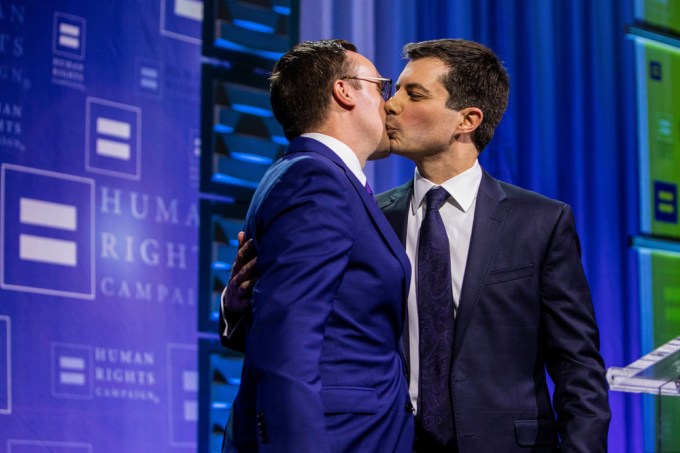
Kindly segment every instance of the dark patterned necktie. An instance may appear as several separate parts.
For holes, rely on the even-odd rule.
[[[452,290],[449,241],[439,210],[449,195],[443,187],[433,187],[426,195],[426,211],[421,225],[418,244],[417,287],[417,301],[419,324],[420,390],[419,389],[421,422],[422,429],[443,445],[449,445],[454,439],[454,422],[452,412],[449,381],[453,348],[454,322],[454,308]]]

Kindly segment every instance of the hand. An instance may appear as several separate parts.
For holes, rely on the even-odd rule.
[[[238,251],[232,267],[230,279],[222,294],[222,305],[225,313],[245,313],[251,310],[251,300],[252,290],[256,282],[256,267],[257,257],[255,247],[251,238],[244,243],[244,239],[245,233],[242,231],[238,233]]]

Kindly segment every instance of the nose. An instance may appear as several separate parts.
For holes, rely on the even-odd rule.
[[[388,99],[385,103],[384,105],[385,111],[387,114],[396,114],[396,108],[395,97],[394,95]]]

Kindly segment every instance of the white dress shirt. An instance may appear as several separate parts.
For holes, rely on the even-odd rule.
[[[440,184],[450,195],[439,211],[446,229],[449,242],[451,260],[452,292],[455,309],[457,313],[472,231],[476,199],[482,176],[481,166],[476,160],[472,168]],[[409,382],[409,393],[413,407],[417,409],[419,382],[419,325],[416,294],[417,286],[417,257],[419,230],[424,216],[425,206],[425,194],[436,185],[421,176],[416,168],[413,195],[411,200],[407,226],[406,251],[412,266],[411,282],[408,298],[408,322],[410,373]]]
[[[363,172],[359,159],[349,146],[339,140],[327,135],[319,133],[305,133],[300,136],[316,140],[320,142],[332,150],[344,163],[359,181],[361,185],[365,186],[367,178]],[[227,335],[229,328],[225,314],[225,301],[227,286],[222,291],[221,300],[223,317],[225,322],[225,330],[222,335]]]

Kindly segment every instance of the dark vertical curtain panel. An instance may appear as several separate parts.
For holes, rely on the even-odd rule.
[[[625,36],[625,26],[633,22],[633,0],[448,0],[373,0],[370,7],[375,21],[372,43],[356,41],[360,48],[369,48],[380,72],[396,79],[405,63],[400,56],[401,47],[408,42],[440,38],[463,38],[478,41],[492,48],[505,63],[511,78],[510,104],[493,140],[480,157],[481,165],[496,177],[569,203],[573,208],[582,247],[582,258],[590,284],[601,336],[601,348],[607,366],[625,366],[640,355],[639,332],[635,266],[628,248],[628,239],[638,228],[636,135],[633,44]],[[610,396],[613,415],[610,433],[610,452],[637,452],[642,448],[640,398],[612,392]],[[303,8],[332,4],[333,16],[320,35],[350,39],[358,36],[350,21],[367,2],[327,0],[315,5],[309,0],[302,3]],[[401,158],[392,157],[373,165],[374,189],[382,191],[402,183],[413,175],[413,163]],[[302,25],[318,32],[321,25]]]

